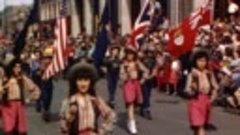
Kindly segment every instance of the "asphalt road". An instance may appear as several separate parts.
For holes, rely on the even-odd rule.
[[[154,120],[150,121],[144,119],[140,117],[138,119],[139,135],[191,135],[187,119],[187,113],[186,102],[176,97],[170,97],[159,93],[154,90],[152,101],[152,108]],[[36,113],[34,107],[30,106],[27,107],[28,126],[29,130],[29,135],[60,135],[59,131],[58,122],[57,118],[61,103],[62,99],[67,95],[67,83],[61,80],[55,83],[54,97],[52,105],[53,121],[49,123],[46,123],[41,120],[41,115]],[[240,116],[231,114],[225,112],[220,108],[214,108],[212,120],[215,125],[217,126],[218,130],[214,132],[209,132],[208,135],[240,135],[240,127],[239,125],[240,121]],[[121,90],[119,88],[117,95],[117,101],[118,101],[116,110],[118,114],[118,121],[115,129],[113,135],[128,135],[125,124],[126,120],[125,108],[123,103]],[[106,98],[106,80],[100,80],[97,86],[98,93]]]

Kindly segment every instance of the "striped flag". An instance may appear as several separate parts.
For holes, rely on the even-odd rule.
[[[150,1],[152,0],[146,0],[146,1],[136,21],[134,25],[133,32],[132,30],[130,45],[131,45],[135,48],[139,48],[139,47],[144,36],[144,33],[147,32],[148,27],[151,25],[151,18],[154,12],[154,6],[152,2]]]
[[[64,54],[66,48],[67,42],[67,20],[66,16],[67,6],[67,0],[62,0],[61,5],[60,13],[60,17],[56,20],[56,24],[54,30],[55,35],[54,46],[55,49],[54,54],[52,58],[52,60],[46,69],[43,75],[43,78],[46,79],[47,79],[55,75],[61,71],[65,69],[66,65],[66,60]]]

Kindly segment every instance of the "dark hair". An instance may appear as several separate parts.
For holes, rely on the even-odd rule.
[[[22,61],[18,59],[13,59],[15,60],[12,60],[8,66],[7,65],[5,70],[6,72],[6,76],[9,80],[11,77],[16,77],[14,74],[14,69],[17,64],[21,64],[19,65],[22,66]],[[17,81],[17,83],[20,89],[21,103],[23,104],[25,103],[24,98],[24,83],[22,78],[15,78]],[[9,93],[6,93],[3,98],[4,105],[5,104],[7,103],[7,94]]]
[[[133,61],[134,59],[134,61],[137,60],[138,56],[137,52],[134,50],[127,48],[125,50],[125,55],[124,60],[126,60],[128,55],[130,54],[134,55]]]
[[[69,92],[69,96],[71,96],[77,93],[78,92],[77,87],[77,80],[82,79],[89,79],[90,81],[90,87],[88,91],[88,93],[92,96],[96,96],[95,88],[94,87],[98,77],[97,78],[97,74],[96,70],[91,67],[87,66],[83,66],[79,67],[75,68],[77,69],[72,69],[75,71],[71,71],[71,75],[68,78],[70,90]]]
[[[232,58],[234,57],[234,53],[233,48],[229,47],[226,47],[225,51],[225,55]]]
[[[0,67],[4,69],[5,71],[6,66],[2,63],[0,61]]]
[[[118,50],[119,53],[121,50],[121,48],[120,47],[116,45],[112,45],[111,47],[110,45],[110,52],[111,54],[113,50]]]
[[[236,50],[236,52],[239,58],[240,56],[240,47],[238,46]]]
[[[205,58],[207,61],[208,63],[209,57],[208,53],[204,50],[200,50],[196,51],[193,55],[192,60],[192,68],[197,68],[197,60],[202,59],[200,58]]]
[[[22,67],[22,61],[18,59],[15,59],[9,63],[6,67],[5,69],[6,71],[6,75],[8,78],[12,77],[14,73],[13,72],[14,66],[15,68],[16,64],[20,64]]]

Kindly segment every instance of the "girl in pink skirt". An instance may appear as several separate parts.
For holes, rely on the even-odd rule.
[[[138,60],[136,51],[132,49],[126,49],[126,56],[123,61],[123,63],[120,70],[121,74],[120,72],[121,79],[123,80],[123,88],[122,86],[123,92],[124,100],[126,104],[128,113],[128,120],[129,118],[128,125],[128,129],[131,134],[137,134],[137,132],[135,116],[134,112],[135,112],[136,105],[138,105],[142,103],[142,98],[141,87],[140,83],[143,82],[144,82],[144,77],[145,79],[148,72],[147,68],[144,67],[142,63]],[[141,77],[140,75],[141,73]]]
[[[188,103],[188,114],[191,127],[194,131],[194,135],[205,135],[205,129],[209,124],[211,109],[211,103],[213,102],[217,95],[218,86],[215,79],[214,75],[207,69],[208,57],[207,53],[204,51],[200,51],[196,52],[193,58],[193,63],[192,61],[193,66],[192,70],[188,77],[186,88],[186,92],[190,95],[190,99]]]
[[[25,102],[24,94],[24,90],[28,90],[30,95],[31,100],[35,100],[39,98],[40,92],[39,88],[26,76],[22,74],[21,65],[19,61],[14,60],[9,66],[7,69],[8,71],[6,72],[7,76],[7,80],[4,82],[2,91],[1,92],[3,95],[2,101],[2,105],[1,110],[2,108],[2,113],[3,125],[4,135],[26,135],[27,133],[27,122],[25,114],[25,109],[24,100]]]
[[[105,102],[100,96],[98,96],[95,90],[95,84],[97,80],[97,72],[94,66],[83,62],[84,63],[79,63],[73,66],[70,70],[68,79],[69,83],[69,97],[64,100],[63,105],[61,111],[61,120],[60,124],[62,135],[108,135],[112,132],[114,125],[116,121],[116,114]]]

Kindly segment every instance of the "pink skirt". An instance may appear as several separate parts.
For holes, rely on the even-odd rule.
[[[193,127],[200,127],[206,125],[204,124],[209,124],[210,117],[211,111],[211,104],[210,99],[208,95],[200,94],[199,95],[196,99],[191,99],[188,104],[188,113],[190,125]]]
[[[129,80],[125,82],[123,88],[123,90],[124,100],[126,104],[136,103],[137,104],[141,104],[142,102],[142,97],[141,86],[138,80]]]
[[[25,110],[24,106],[21,101],[9,101],[7,104],[2,106],[2,110],[3,128],[4,132],[7,133],[13,131],[15,129],[20,133],[27,133],[27,128],[26,121]]]
[[[169,79],[169,83],[175,85],[178,83],[178,75],[176,71],[171,71],[171,73]]]

